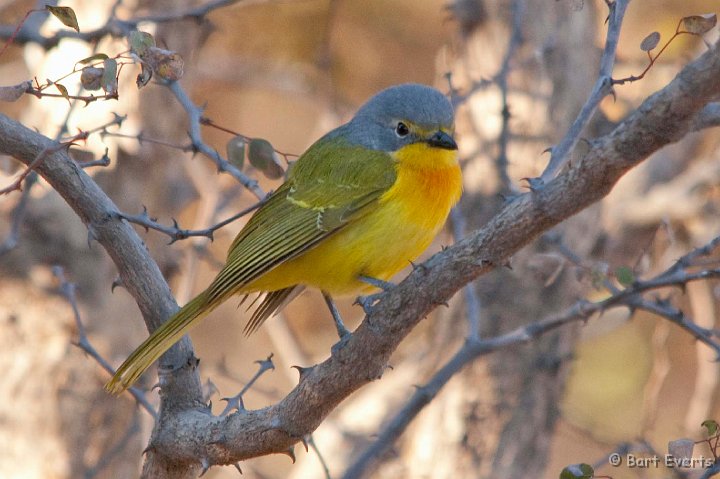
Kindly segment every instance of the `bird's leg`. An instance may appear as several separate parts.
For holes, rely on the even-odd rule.
[[[359,280],[368,284],[376,287],[384,291],[388,291],[392,289],[396,286],[394,283],[377,278],[372,277],[364,275],[359,275],[358,278]]]
[[[339,336],[342,341],[350,337],[351,333],[345,326],[338,309],[332,298],[328,292],[322,291],[322,294],[327,305],[330,311],[336,327]]]
[[[391,290],[396,286],[394,283],[364,275],[359,275],[358,279],[363,282],[376,287],[382,290],[381,292],[371,294],[363,296],[358,296],[355,301],[355,304],[359,304],[363,309],[366,314],[370,314],[373,306],[377,301],[382,293]]]

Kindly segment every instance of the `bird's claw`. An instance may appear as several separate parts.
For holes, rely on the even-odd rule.
[[[366,315],[371,313],[373,311],[375,303],[379,300],[383,292],[375,293],[363,296],[358,296],[354,303],[361,306]]]

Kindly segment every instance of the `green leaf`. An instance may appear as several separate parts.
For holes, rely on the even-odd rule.
[[[72,8],[68,7],[61,7],[46,5],[45,8],[59,20],[65,25],[79,32],[79,27],[75,13]]]
[[[83,59],[77,62],[77,63],[82,64],[92,63],[93,62],[107,59],[109,58],[107,54],[101,53],[99,53]]]
[[[145,55],[149,48],[154,47],[156,44],[154,39],[150,33],[134,30],[127,35],[129,45],[132,51],[139,56],[142,57]]]
[[[648,52],[652,50],[657,46],[659,42],[661,37],[659,32],[655,31],[645,37],[642,41],[639,48],[643,51]]]
[[[0,86],[0,101],[11,102],[17,101],[32,85],[31,81],[28,80],[20,84],[11,86]]]
[[[109,95],[116,95],[118,90],[117,77],[117,62],[113,59],[109,58],[103,61],[104,67],[104,71],[102,77],[101,86],[104,91]]]
[[[594,469],[589,465],[585,463],[576,464],[570,465],[564,468],[560,474],[559,479],[592,479],[594,475]]]
[[[684,17],[682,19],[683,26],[686,31],[693,34],[701,35],[712,29],[717,23],[717,14],[706,14],[704,15],[696,15]]]
[[[244,165],[245,153],[245,139],[239,136],[236,136],[229,140],[226,146],[228,161],[242,171]]]
[[[284,171],[276,153],[269,141],[262,139],[251,139],[248,145],[248,160],[252,165],[262,171],[264,175],[271,179],[277,179],[283,176]]]
[[[703,421],[702,425],[701,426],[706,428],[708,432],[708,436],[714,436],[718,433],[718,429],[720,428],[717,421],[710,419]]]
[[[624,266],[620,266],[615,271],[615,276],[619,283],[626,287],[632,285],[635,280],[635,276],[631,268]]]

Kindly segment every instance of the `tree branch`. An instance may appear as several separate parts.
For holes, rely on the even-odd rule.
[[[161,378],[161,416],[148,449],[144,474],[156,477],[185,477],[199,472],[201,465],[232,464],[240,460],[276,452],[282,453],[315,429],[340,402],[363,385],[380,377],[386,368],[389,357],[406,335],[437,305],[446,301],[466,284],[500,264],[543,232],[607,195],[621,176],[663,146],[678,140],[691,131],[701,110],[720,94],[720,54],[716,46],[686,66],[669,85],[651,96],[608,135],[593,141],[589,152],[541,189],[518,196],[484,227],[453,246],[435,255],[415,270],[395,288],[385,293],[347,343],[324,362],[304,371],[298,385],[279,403],[260,410],[239,412],[223,417],[214,417],[202,402],[202,389],[192,367],[179,367]],[[56,151],[35,168],[69,203],[89,228],[90,234],[106,248],[119,270],[123,283],[137,301],[150,330],[178,309],[166,283],[135,232],[117,216],[117,208],[90,178],[62,151]],[[0,114],[0,151],[11,155],[28,164],[45,148],[52,147],[54,142]],[[185,339],[161,360],[166,364],[193,365],[191,344]]]

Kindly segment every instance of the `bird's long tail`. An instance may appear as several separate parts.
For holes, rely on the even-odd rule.
[[[118,369],[110,381],[105,385],[105,389],[112,394],[118,394],[132,386],[145,370],[176,342],[194,326],[199,323],[200,319],[217,307],[223,301],[208,301],[207,293],[203,292],[180,309],[176,314],[166,321],[147,338],[124,362]]]

